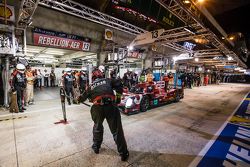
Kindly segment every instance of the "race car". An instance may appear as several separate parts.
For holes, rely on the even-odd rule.
[[[147,111],[148,109],[153,107],[160,106],[160,105],[172,102],[177,102],[184,97],[183,87],[176,88],[178,87],[172,88],[170,85],[169,88],[165,90],[165,82],[163,81],[157,81],[159,82],[145,83],[140,83],[130,89],[132,90],[125,90],[122,96],[121,103],[118,105],[122,113],[129,115],[134,113],[143,112]]]

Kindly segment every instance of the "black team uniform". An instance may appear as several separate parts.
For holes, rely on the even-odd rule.
[[[123,93],[123,88],[122,84],[120,80],[107,78],[102,78],[102,74],[98,69],[93,72],[93,83],[89,86],[87,90],[80,99],[83,103],[87,98],[94,104],[91,108],[91,113],[92,119],[94,123],[93,130],[93,143],[92,148],[96,154],[98,154],[103,140],[103,130],[104,132],[103,123],[104,119],[106,119],[115,142],[122,161],[126,161],[129,155],[126,142],[124,135],[122,126],[120,113],[116,103],[120,103],[121,97],[122,91]],[[115,97],[113,90],[117,91]]]
[[[72,74],[66,74],[68,73],[64,74],[63,78],[64,84],[64,88],[67,96],[69,96],[69,97],[67,97],[68,104],[71,105],[70,95],[70,93],[72,98],[74,97],[73,86],[75,78]]]
[[[27,109],[23,108],[23,104],[22,101],[24,97],[24,91],[26,87],[26,81],[27,81],[24,73],[18,72],[20,71],[15,70],[12,74],[11,79],[11,83],[10,83],[13,90],[17,92],[17,102],[19,110],[19,112],[24,112],[22,111]]]

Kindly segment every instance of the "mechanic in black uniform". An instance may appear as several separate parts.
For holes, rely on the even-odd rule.
[[[22,99],[23,101],[24,95],[24,91],[26,87],[26,81],[27,81],[24,73],[25,71],[25,66],[22,64],[17,64],[16,69],[11,75],[10,84],[12,90],[17,92],[17,102],[19,110],[19,112],[24,112],[22,111],[26,110],[23,106]]]
[[[94,104],[91,108],[91,115],[94,122],[93,131],[93,143],[92,148],[96,154],[98,154],[103,140],[103,122],[106,117],[106,119],[108,124],[111,132],[113,135],[114,140],[117,145],[117,149],[121,157],[121,161],[125,161],[129,158],[129,153],[127,149],[127,146],[123,131],[119,109],[116,105],[120,103],[121,99],[121,95],[123,91],[123,87],[121,81],[116,79],[108,78],[104,78],[103,72],[96,68],[92,73],[92,78],[93,82],[88,88],[86,92],[80,97],[80,101],[83,102],[88,98]],[[116,97],[113,91],[114,89],[116,92]]]
[[[72,97],[73,99],[74,95],[73,88],[75,79],[74,74],[73,76],[71,68],[66,68],[65,70],[65,74],[63,76],[63,86],[65,90],[67,96],[70,96],[68,97],[67,98],[68,104],[71,105],[71,101],[70,97]],[[74,101],[73,102],[74,104]]]
[[[80,72],[79,79],[79,89],[81,94],[85,91],[87,87],[88,81],[87,69],[83,67]]]

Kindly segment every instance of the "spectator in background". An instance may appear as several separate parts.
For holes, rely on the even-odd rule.
[[[65,71],[66,72],[63,76],[63,87],[65,90],[68,97],[67,98],[68,104],[71,105],[71,98],[69,97],[72,97],[73,99],[74,95],[73,88],[75,80],[75,76],[73,75],[72,70],[71,68],[66,68]],[[74,99],[73,102],[74,103],[75,103]]]
[[[40,70],[41,69],[38,69],[37,74],[37,84],[38,82],[37,86],[41,89],[42,83],[42,78],[43,76]]]
[[[37,69],[35,69],[34,71],[33,69],[34,82],[34,88],[37,87],[38,87],[38,83],[37,74]]]
[[[207,73],[204,78],[204,86],[207,86],[208,84],[209,78]]]
[[[51,69],[50,78],[50,83],[51,87],[55,87],[55,84],[56,76],[53,69],[52,71]]]
[[[34,103],[34,96],[33,98],[34,92],[34,81],[35,77],[34,76],[33,71],[32,71],[30,66],[27,66],[27,69],[25,73],[27,81],[26,94],[25,104],[27,107],[28,103],[30,105]]]
[[[164,80],[165,86],[165,90],[167,93],[168,89],[168,86],[169,80],[167,72],[163,75],[162,80],[163,82]]]
[[[138,72],[133,72],[132,75],[132,86],[135,86],[138,82]]]
[[[48,87],[49,85],[48,81],[49,75],[49,74],[45,68],[44,73],[44,86]]]

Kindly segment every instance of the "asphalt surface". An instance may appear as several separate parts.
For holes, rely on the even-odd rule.
[[[220,85],[214,85],[185,90],[185,97],[178,103],[174,103],[152,109],[147,112],[129,116],[122,115],[122,121],[125,135],[130,153],[130,157],[127,162],[121,162],[113,139],[106,122],[104,122],[105,131],[103,144],[99,155],[94,154],[91,149],[92,139],[92,122],[88,107],[83,105],[75,105],[67,106],[67,115],[69,122],[68,124],[54,124],[62,119],[62,113],[59,99],[55,95],[56,89],[46,90],[53,93],[49,94],[44,91],[38,92],[36,96],[36,104],[29,107],[25,114],[7,114],[0,116],[0,166],[5,167],[18,166],[22,167],[37,166],[69,166],[75,167],[79,166],[96,167],[103,166],[112,167],[128,166],[135,167],[139,166],[144,167],[184,167],[190,164],[228,118],[232,114],[243,98],[250,90],[250,85],[238,84],[222,84]],[[16,119],[8,119],[12,117]]]

